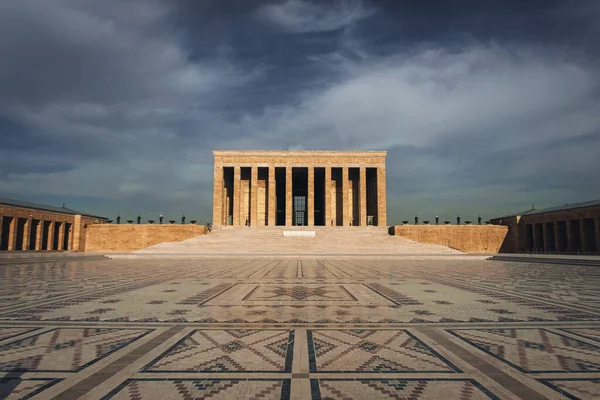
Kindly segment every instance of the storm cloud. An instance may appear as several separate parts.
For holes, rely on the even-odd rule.
[[[388,213],[390,222],[438,214],[446,220],[459,213],[466,219],[485,218],[523,209],[600,198],[600,98],[599,83],[600,7],[594,1],[557,1],[505,2],[488,5],[466,0],[459,10],[441,2],[331,0],[327,1],[179,1],[5,0],[0,7],[0,196],[68,206],[110,216],[164,215],[175,219],[183,213],[204,222],[211,220],[212,149],[281,149],[388,150]]]

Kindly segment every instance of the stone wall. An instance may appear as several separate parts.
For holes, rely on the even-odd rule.
[[[468,253],[494,253],[510,251],[505,243],[510,241],[508,237],[509,228],[505,226],[487,225],[462,225],[458,226],[446,225],[403,225],[403,226],[393,226],[393,233],[418,242],[443,245],[455,249]]]
[[[178,225],[130,224],[104,224],[100,225],[88,225],[86,233],[86,252],[126,252],[133,251],[164,242],[176,242],[191,238],[206,233],[206,227],[201,225]]]

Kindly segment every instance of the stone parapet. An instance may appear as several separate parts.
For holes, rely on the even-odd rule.
[[[139,250],[143,248],[165,242],[176,242],[191,238],[206,233],[206,227],[202,225],[183,225],[125,224],[102,224],[98,225],[88,225],[86,231],[85,252],[125,252]]]
[[[417,242],[443,245],[458,250],[469,253],[488,253],[511,252],[510,248],[505,244],[511,240],[508,234],[509,230],[507,226],[485,225],[463,225],[459,226],[447,225],[404,225],[400,226],[393,226],[390,233],[410,239]]]

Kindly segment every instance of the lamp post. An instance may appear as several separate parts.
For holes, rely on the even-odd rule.
[[[118,214],[116,220],[118,225],[119,223],[120,225],[120,221],[121,219],[120,214]]]
[[[418,225],[418,220],[419,220],[418,216],[415,216],[415,220],[414,218],[415,222],[415,225]]]
[[[159,217],[159,224],[162,224],[163,222],[163,217],[162,213]]]
[[[435,220],[436,225],[439,225],[439,217],[440,216],[436,215]]]
[[[461,221],[460,215],[457,215],[457,225],[460,225],[460,219]]]
[[[185,224],[185,218],[186,220],[185,214],[183,214],[181,220],[181,224]]]
[[[482,219],[480,215],[478,215],[478,225],[481,225]]]
[[[141,222],[141,216],[142,215],[138,214],[137,219],[137,224],[140,224]]]

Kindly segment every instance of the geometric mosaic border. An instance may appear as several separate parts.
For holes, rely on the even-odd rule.
[[[19,329],[17,328],[27,329],[25,331],[1,338],[0,341],[8,340],[17,336],[22,335],[33,332],[42,328],[37,327],[21,327],[17,326],[13,327],[9,327],[0,327],[0,329],[3,328]]]
[[[310,379],[311,395],[312,400],[322,400],[320,386],[319,382],[343,381],[358,382],[376,382],[388,384],[393,383],[399,385],[405,384],[409,382],[469,382],[475,387],[492,400],[501,400],[501,399],[475,380],[468,378],[391,378],[387,379],[365,378],[358,378],[354,379],[350,378],[320,378],[316,379]],[[413,399],[417,400],[420,397],[409,397],[406,399]],[[403,397],[394,397],[397,398],[405,398]],[[391,395],[390,398],[394,398]]]
[[[553,384],[552,382],[578,382],[576,381],[583,382],[594,382],[600,384],[600,379],[586,378],[551,378],[547,379],[538,379],[538,381],[561,394],[563,396],[571,400],[582,400],[578,397]]]
[[[444,370],[425,370],[413,371],[389,368],[384,371],[374,370],[356,371],[358,370],[344,370],[340,371],[332,370],[319,370],[317,366],[317,358],[313,336],[313,332],[326,331],[352,331],[352,329],[315,329],[311,330],[307,330],[307,341],[309,364],[309,372],[328,373],[357,373],[378,374],[383,372],[388,373],[413,373],[417,372],[422,373],[460,373],[464,372],[461,370],[432,348],[410,332],[404,329],[377,329],[378,332],[385,331],[403,332],[421,346],[428,351],[435,357],[441,361],[449,367],[452,371]]]
[[[572,374],[597,372],[599,371],[576,371],[554,370],[529,370],[522,367],[495,354],[480,344],[473,341],[458,334],[457,332],[463,331],[482,330],[480,331],[491,330],[502,330],[507,328],[497,327],[498,328],[467,329],[469,328],[451,329],[444,330],[457,338],[469,344],[470,345],[519,371],[526,374],[533,373],[567,373]],[[591,347],[600,350],[600,346],[595,346],[587,343],[549,330],[544,328],[508,328],[523,331],[530,330],[537,330],[544,331],[552,335],[555,335],[578,343],[587,347]]]
[[[280,399],[283,400],[290,400],[291,379],[280,379],[258,378],[244,378],[240,379],[230,378],[170,378],[165,379],[155,378],[133,378],[131,379],[127,379],[100,399],[101,400],[108,400],[112,398],[133,382],[171,382],[175,383],[184,382],[188,382],[209,381],[213,383],[229,382],[233,383],[248,382],[257,382],[261,381],[268,382],[281,382],[282,384]],[[208,392],[206,398],[210,398],[214,395]],[[182,398],[188,398],[183,396],[182,396]]]
[[[16,381],[20,382],[27,381],[47,381],[48,383],[38,388],[22,397],[19,398],[19,400],[24,400],[29,399],[47,389],[48,389],[64,379],[48,378],[27,378],[13,377],[9,374],[3,377],[0,377],[0,399],[6,398],[11,394],[12,390],[8,391],[10,381]],[[18,384],[14,386],[17,388]]]
[[[166,357],[180,346],[197,332],[200,331],[213,331],[215,330],[195,329],[194,330],[182,338],[177,342],[152,360],[141,369],[140,372],[145,373],[193,373],[200,372],[221,374],[222,373],[292,373],[293,350],[294,346],[295,330],[289,330],[285,329],[282,331],[289,331],[287,342],[287,347],[285,352],[284,367],[282,371],[274,370],[254,370],[250,369],[230,370],[212,370],[200,371],[178,370],[162,370],[152,369],[159,361]]]
[[[69,327],[61,328],[57,327],[39,332],[33,335],[11,342],[0,345],[0,351],[6,348],[10,348],[36,337],[60,330],[71,330],[94,329],[124,330],[135,331],[141,331],[141,334],[124,341],[123,342],[80,366],[69,370],[59,369],[35,369],[15,367],[4,369],[0,367],[0,371],[5,372],[24,372],[65,373],[74,373],[79,372],[129,345],[141,339],[154,331],[154,329],[134,328],[97,328],[99,327],[81,328]]]
[[[599,334],[600,332],[600,328],[595,327],[591,327],[589,328],[563,328],[557,329],[557,330],[572,334],[580,337],[598,342],[600,342],[600,337],[594,337],[579,333],[578,330],[589,330],[587,329],[594,330],[598,330]]]

